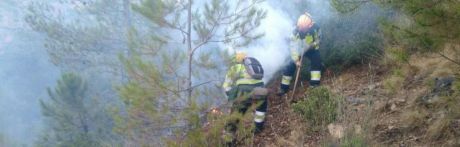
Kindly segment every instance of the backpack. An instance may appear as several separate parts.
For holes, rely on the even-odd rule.
[[[252,57],[247,57],[243,59],[243,63],[245,67],[248,74],[254,79],[262,80],[264,73],[262,66],[258,60]]]

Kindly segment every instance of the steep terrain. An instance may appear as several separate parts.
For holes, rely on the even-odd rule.
[[[450,146],[459,145],[460,119],[458,114],[460,110],[455,106],[459,103],[458,91],[455,87],[459,72],[459,66],[435,54],[428,54],[420,55],[412,55],[407,63],[397,63],[388,61],[358,66],[347,69],[340,73],[326,72],[323,83],[329,90],[343,98],[343,102],[339,106],[339,117],[337,121],[320,131],[314,131],[294,112],[287,102],[286,96],[279,97],[274,94],[279,83],[279,80],[270,86],[272,93],[269,97],[269,106],[266,126],[263,132],[255,136],[254,146],[328,146],[365,144],[365,146],[431,146],[435,145]],[[300,86],[295,99],[302,97],[304,92],[308,92],[308,86]],[[456,59],[456,50],[447,51],[449,56]],[[308,85],[306,80],[299,85]]]
[[[327,139],[329,134],[323,131],[319,131],[313,132],[308,129],[306,124],[301,119],[298,114],[294,113],[286,100],[291,93],[281,97],[275,95],[276,89],[279,83],[279,80],[269,87],[273,92],[269,97],[269,106],[266,126],[264,131],[260,134],[256,136],[255,141],[256,146],[318,146],[327,143],[323,141]],[[366,98],[363,97],[368,90],[368,86],[371,79],[378,80],[375,72],[373,75],[369,75],[371,68],[375,71],[375,67],[369,66],[361,66],[348,69],[341,73],[340,76],[334,76],[339,73],[326,72],[325,76],[323,76],[323,85],[338,93],[346,98],[346,102],[344,108],[340,111],[343,111],[342,116],[339,118],[342,123],[353,127],[363,121],[367,109],[366,109]],[[308,92],[308,81],[302,81],[300,88],[296,92],[294,101],[302,97],[304,93]]]

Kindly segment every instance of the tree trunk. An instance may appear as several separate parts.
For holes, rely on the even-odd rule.
[[[188,3],[188,9],[187,32],[187,37],[188,55],[188,70],[187,89],[187,97],[189,105],[191,105],[192,101],[192,68],[193,52],[191,38],[191,33],[192,17],[192,13],[191,9],[192,5],[192,0],[189,0]]]
[[[131,26],[131,18],[130,13],[131,15],[130,6],[130,0],[123,0],[123,16],[125,17],[124,19],[124,21],[125,19],[123,28],[124,26],[123,34],[125,37],[125,41],[128,42],[128,36],[129,30]],[[129,80],[127,74],[125,70],[127,70],[124,68],[119,68],[121,69],[121,73],[122,83],[124,83],[128,81]],[[131,54],[130,52],[130,48],[127,46],[126,45],[126,49],[124,52],[126,53],[124,53],[127,58],[130,58]]]

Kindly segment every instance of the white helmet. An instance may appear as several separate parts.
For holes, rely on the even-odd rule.
[[[314,22],[313,21],[310,14],[306,12],[300,16],[297,21],[297,30],[301,32],[305,32],[309,30],[313,25]]]

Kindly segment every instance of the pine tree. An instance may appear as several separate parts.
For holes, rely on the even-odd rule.
[[[259,38],[263,35],[252,30],[260,25],[260,20],[267,14],[254,6],[262,1],[260,0],[245,1],[239,0],[234,2],[214,0],[201,4],[196,1],[189,0],[187,1],[173,1],[151,0],[145,0],[139,5],[134,5],[134,10],[149,20],[159,29],[164,29],[177,32],[176,36],[170,36],[170,34],[165,34],[157,35],[157,37],[164,38],[168,42],[181,42],[186,43],[178,47],[185,50],[187,61],[187,70],[185,86],[183,89],[187,91],[187,97],[189,102],[191,102],[193,88],[192,83],[194,58],[197,51],[205,45],[214,42],[232,42],[237,46],[242,46],[246,45],[253,39]]]
[[[89,97],[87,86],[82,78],[74,74],[63,74],[56,87],[54,90],[48,89],[48,93],[51,99],[47,100],[40,99],[40,103],[45,120],[46,127],[41,138],[37,143],[37,146],[99,146],[103,143],[110,143],[109,139],[116,138],[107,134],[107,126],[111,126],[107,122],[108,116],[104,110],[98,109],[96,100]]]
[[[219,89],[218,85],[212,86],[206,85],[220,78],[216,73],[220,67],[216,64],[224,64],[222,50],[208,48],[217,47],[219,43],[229,44],[235,47],[241,47],[247,45],[254,39],[260,38],[263,34],[252,31],[260,25],[260,20],[265,17],[266,13],[255,6],[262,1],[257,0],[251,1],[240,0],[236,1],[223,1],[215,0],[203,2],[195,1],[180,1],[147,0],[133,6],[134,10],[149,20],[152,30],[149,35],[136,28],[130,34],[130,46],[133,52],[132,56],[127,58],[122,55],[121,59],[125,65],[130,81],[119,88],[120,96],[125,104],[126,110],[119,109],[120,115],[116,116],[118,132],[124,135],[127,146],[138,145],[150,145],[169,140],[161,136],[176,136],[178,140],[191,134],[195,134],[200,130],[202,114],[207,109],[196,98],[201,97],[200,101],[207,101],[211,99],[208,94],[216,93]],[[196,146],[200,144],[205,140],[204,136],[195,135]],[[193,85],[192,81],[199,81],[204,79],[209,81]],[[201,87],[209,87],[214,89],[205,88]]]
[[[131,24],[131,15],[130,4],[123,0],[88,0],[84,1],[62,0],[53,0],[49,1],[35,1],[29,3],[28,15],[24,19],[33,30],[42,33],[46,35],[45,46],[52,62],[61,69],[68,72],[96,72],[118,77],[122,72],[121,63],[117,61],[118,54],[125,54],[128,49],[126,45],[127,39],[126,40],[127,33]]]
[[[368,0],[364,1],[358,0],[333,0],[333,4],[340,12],[352,12],[361,5],[372,2],[379,4],[383,7],[390,8],[399,12],[383,23],[383,28],[387,37],[392,41],[389,43],[396,43],[404,45],[409,51],[434,52],[439,52],[440,50],[445,48],[446,43],[456,43],[460,38],[460,28],[456,25],[460,23],[460,2],[447,0],[442,1],[432,0],[406,0],[402,1],[394,0]]]

